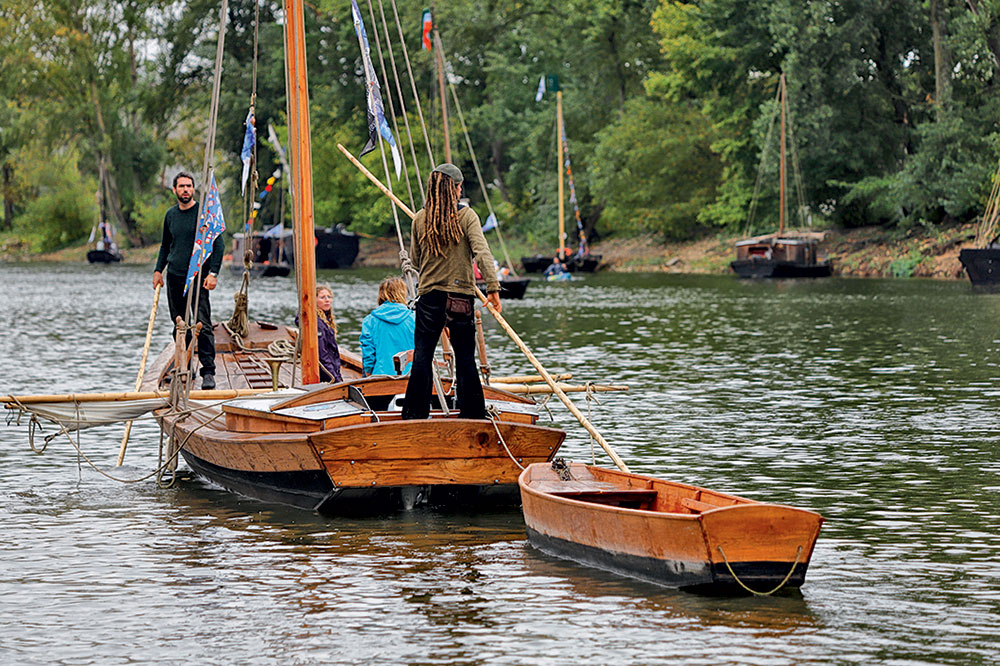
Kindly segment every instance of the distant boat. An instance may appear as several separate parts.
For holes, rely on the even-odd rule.
[[[359,252],[359,237],[352,232],[346,231],[341,224],[332,227],[315,229],[315,245],[316,268],[323,269],[340,269],[352,267]],[[291,229],[286,229],[281,232],[279,240],[283,249],[282,257],[290,267],[294,267],[295,260]],[[234,250],[233,256],[235,264],[238,256]],[[234,234],[234,238],[242,234]]]
[[[88,263],[99,263],[108,264],[121,262],[123,257],[116,247],[110,250],[102,249],[93,249],[88,251],[87,256]]]
[[[1000,244],[992,247],[961,249],[959,259],[969,278],[972,285],[979,287],[1000,287]]]
[[[102,219],[99,223],[95,223],[89,236],[88,243],[95,243],[94,248],[88,251],[87,259],[90,264],[99,263],[108,264],[121,262],[123,257],[114,240],[115,231],[112,224]],[[101,203],[101,194],[98,192],[98,203]]]
[[[741,240],[735,244],[737,259],[731,262],[731,267],[740,277],[753,278],[826,277],[831,275],[832,267],[829,261],[819,258],[818,244],[823,237],[822,233],[810,232],[778,233]]]
[[[558,194],[559,250],[552,255],[538,255],[521,257],[521,263],[526,273],[543,273],[553,262],[554,256],[559,256],[567,270],[571,272],[595,272],[600,266],[602,255],[590,253],[579,210],[570,160],[562,111],[562,93],[559,89],[557,76],[546,77],[548,90],[555,90],[557,99],[557,124],[560,134],[560,140],[558,144]],[[565,243],[564,200],[564,170],[569,182],[570,194],[570,201],[573,207],[576,222],[579,247],[575,254],[571,254]]]
[[[993,186],[977,231],[974,248],[968,248],[960,250],[959,259],[973,285],[979,287],[1000,287],[1000,237],[997,232],[1000,213],[1000,168],[1000,166],[993,180]]]
[[[523,299],[531,279],[510,276],[505,278],[500,278],[500,297],[506,299]],[[486,282],[476,282],[479,289],[485,292],[486,286]]]
[[[567,464],[558,459],[552,463],[538,463],[527,466],[518,479],[529,543],[546,553],[649,582],[701,592],[746,594],[750,592],[767,593],[784,587],[795,588],[802,586],[823,519],[818,513],[786,506],[759,502],[690,485],[582,464]]]
[[[789,231],[785,230],[787,177],[786,158],[786,126],[787,106],[787,88],[784,73],[780,78],[779,88],[781,128],[780,156],[779,224],[777,233],[758,236],[741,240],[735,243],[736,259],[729,264],[738,276],[745,278],[769,278],[826,277],[832,275],[832,266],[829,260],[821,255],[819,244],[824,237],[823,233]],[[751,204],[750,219],[751,223],[756,204],[756,199]]]
[[[252,277],[282,277],[290,274],[292,266],[286,257],[286,248],[290,250],[292,243],[292,231],[278,229],[261,232],[251,232],[249,243],[253,257],[251,262],[250,273]],[[234,233],[233,238],[233,248],[231,257],[225,262],[233,273],[242,273],[244,269],[243,257],[247,246],[244,233]]]

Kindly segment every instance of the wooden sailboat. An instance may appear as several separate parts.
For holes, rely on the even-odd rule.
[[[744,239],[735,243],[736,259],[729,264],[739,277],[754,278],[825,277],[832,274],[832,266],[829,260],[820,256],[819,244],[823,237],[823,233],[811,232],[789,232],[785,230],[787,177],[786,158],[787,99],[785,75],[781,74],[779,88],[781,128],[780,157],[779,227],[776,233]]]
[[[563,152],[567,147],[562,108],[562,92],[556,83],[558,142],[558,158],[557,162],[558,174],[558,249],[556,254],[569,272],[593,272],[598,269],[602,256],[590,253],[583,230],[579,210],[576,202],[575,189],[567,156]],[[579,247],[577,252],[571,254],[566,244],[566,236],[564,214],[564,170],[570,174],[571,199],[573,204],[579,239]],[[553,256],[545,255],[523,256],[521,261],[525,271],[531,273],[543,273],[553,262]]]
[[[988,289],[1000,288],[1000,236],[997,231],[1000,218],[1000,166],[994,178],[992,189],[976,235],[975,248],[965,248],[960,251],[959,259],[973,286]]]
[[[518,478],[529,542],[544,552],[631,577],[673,587],[709,592],[767,594],[786,587],[802,586],[823,518],[812,511],[755,501],[702,488],[630,473],[580,464],[561,465],[556,463],[531,465]]]
[[[402,421],[399,402],[406,385],[405,377],[360,377],[360,359],[342,351],[344,383],[319,386],[315,298],[315,261],[308,249],[297,248],[302,350],[301,387],[213,405],[187,403],[201,408],[192,412],[170,408],[157,411],[159,425],[191,468],[213,482],[244,495],[326,513],[351,513],[393,509],[420,504],[495,502],[502,498],[517,500],[516,478],[523,465],[552,459],[564,440],[565,432],[537,425],[538,411],[532,401],[496,388],[483,387],[492,419],[472,420],[455,418],[452,383],[445,379],[435,397],[440,407],[428,420]],[[313,237],[311,161],[303,11],[300,0],[286,0],[285,31],[290,143],[293,148],[291,169],[296,244]],[[216,325],[217,388],[259,388],[274,384],[293,385],[294,363],[280,363],[275,357],[275,343],[293,343],[297,333],[289,328],[253,321],[245,335],[232,336],[226,327]],[[185,366],[183,355],[168,347],[158,359],[144,389],[155,388],[167,380],[170,363]]]

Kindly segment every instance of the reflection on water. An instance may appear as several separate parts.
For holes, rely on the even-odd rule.
[[[117,484],[79,463],[67,441],[56,439],[41,457],[28,450],[25,428],[0,427],[0,661],[7,663],[359,663],[753,663],[989,663],[1000,648],[1000,449],[995,413],[1000,296],[975,294],[962,282],[886,281],[741,282],[727,277],[599,275],[568,283],[533,283],[523,302],[505,302],[504,313],[550,371],[573,371],[576,381],[627,382],[630,392],[599,395],[599,404],[573,397],[634,470],[760,499],[816,509],[827,518],[802,592],[764,599],[718,599],[662,589],[548,557],[526,545],[520,513],[413,513],[376,519],[333,520],[240,498],[193,478],[165,491],[151,481]],[[128,389],[134,379],[152,298],[148,268],[0,264],[0,358],[6,359],[0,392],[35,393]],[[374,306],[378,282],[388,271],[320,272],[333,285],[341,343],[356,350],[361,319]],[[250,314],[259,319],[289,323],[294,315],[293,279],[253,281]],[[121,477],[137,479],[154,468],[159,440],[155,423],[137,422]],[[486,323],[490,360],[496,374],[528,373],[529,367],[497,326]],[[121,436],[120,427],[84,431],[81,445],[101,466],[112,468]],[[553,400],[552,415],[570,432],[563,454],[584,461],[592,454],[586,433]],[[212,300],[216,319],[229,317],[236,279],[225,278]],[[168,324],[161,316],[153,341],[154,352],[167,344]]]

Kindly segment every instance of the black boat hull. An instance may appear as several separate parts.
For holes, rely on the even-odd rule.
[[[537,549],[551,556],[569,560],[624,576],[668,587],[674,587],[705,594],[749,594],[744,591],[725,567],[714,564],[676,561],[620,553],[543,534],[526,526],[528,542]],[[788,563],[782,562],[731,562],[730,565],[741,581],[755,589],[770,589],[789,576],[783,587],[798,588],[804,584],[808,563],[797,563],[790,575]]]
[[[182,448],[181,453],[189,467],[200,476],[232,492],[261,501],[280,504],[312,511],[329,516],[391,513],[424,505],[439,508],[463,508],[471,506],[517,506],[520,500],[517,484],[438,486],[402,486],[371,488],[335,488],[326,473],[320,470],[264,473],[223,468],[204,460]]]
[[[102,263],[106,264],[113,263],[119,263],[122,259],[121,253],[106,251],[108,250],[95,250],[97,249],[88,251],[87,256],[88,263]]]
[[[755,259],[751,260],[737,260],[730,263],[731,268],[739,277],[748,278],[810,278],[827,277],[832,274],[832,265],[828,262],[822,262],[814,264],[803,264],[795,262],[763,259]]]
[[[530,278],[509,278],[500,282],[501,289],[500,294],[501,298],[506,299],[523,299],[525,295],[528,285],[531,281]],[[486,282],[479,282],[477,285],[479,289],[485,292],[486,286]]]
[[[977,287],[992,288],[1000,288],[1000,248],[979,248],[977,249],[964,249],[960,251],[959,258],[972,284]]]

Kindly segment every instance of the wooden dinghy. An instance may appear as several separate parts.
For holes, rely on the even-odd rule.
[[[690,485],[581,464],[562,464],[561,460],[551,464],[532,464],[518,478],[529,543],[546,553],[657,584],[712,593],[770,593],[782,588],[801,587],[823,519],[818,513],[787,506],[763,503]]]

